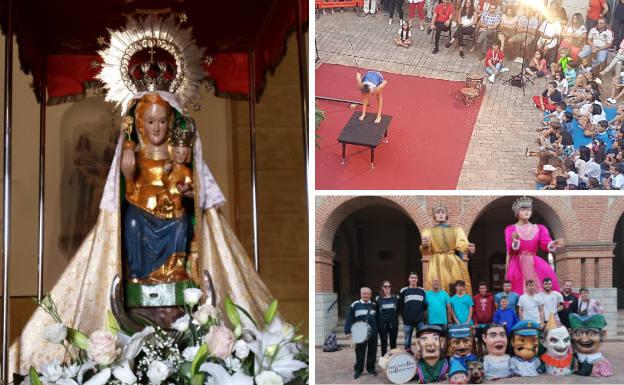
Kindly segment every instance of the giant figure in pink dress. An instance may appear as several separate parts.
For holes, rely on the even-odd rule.
[[[506,278],[512,282],[512,289],[520,295],[524,293],[525,282],[530,279],[534,280],[539,291],[541,291],[543,279],[547,277],[552,278],[553,290],[560,291],[557,276],[547,261],[537,255],[538,248],[550,252],[555,252],[564,246],[563,239],[552,240],[547,228],[540,224],[532,224],[529,220],[532,214],[532,199],[528,197],[521,197],[513,204],[512,208],[517,219],[517,223],[507,226],[505,230],[505,235],[507,251],[507,257]]]

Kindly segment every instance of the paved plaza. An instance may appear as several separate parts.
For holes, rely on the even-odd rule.
[[[535,184],[531,169],[536,167],[538,159],[525,156],[526,148],[536,149],[537,134],[535,130],[540,124],[540,113],[531,102],[531,96],[542,92],[546,87],[546,79],[537,79],[534,85],[528,84],[524,90],[502,83],[509,75],[520,72],[520,65],[507,59],[504,65],[512,70],[494,84],[487,82],[487,86],[456,189],[535,189]],[[468,72],[483,72],[484,62],[477,53],[466,52],[466,57],[462,59],[456,48],[445,49],[444,45],[448,40],[443,36],[440,43],[440,53],[432,55],[433,42],[430,36],[416,28],[412,29],[414,45],[407,49],[395,46],[392,40],[398,33],[399,27],[397,14],[392,25],[388,25],[388,18],[379,13],[375,16],[358,17],[351,9],[341,13],[323,15],[316,19],[316,47],[320,63],[330,63],[355,66],[353,51],[359,67],[370,68],[387,72],[454,81],[464,81]],[[418,103],[421,101],[407,99],[408,103]]]
[[[316,384],[323,384],[341,383],[350,384],[368,384],[391,383],[378,367],[378,376],[363,374],[357,381],[352,378],[355,359],[354,351],[350,348],[344,348],[340,352],[326,353],[317,348],[315,352],[315,366]],[[545,374],[535,377],[518,377],[492,381],[485,381],[485,383],[500,384],[540,384],[544,383],[555,384],[624,384],[624,357],[621,352],[624,351],[624,342],[607,342],[603,346],[602,352],[612,364],[615,375],[611,377],[584,377],[575,375],[558,377]]]

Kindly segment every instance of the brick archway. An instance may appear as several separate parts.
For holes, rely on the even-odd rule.
[[[624,214],[624,199],[617,197],[610,197],[609,199],[610,203],[606,214],[603,218],[600,228],[599,235],[600,240],[608,241],[612,241],[614,235],[615,229],[619,220]]]
[[[534,200],[534,208],[544,217],[555,234],[559,238],[564,238],[577,235],[580,231],[579,227],[572,210],[567,202],[556,197],[532,197]],[[481,216],[490,209],[495,202],[506,197],[496,196],[481,196],[472,198],[469,203],[464,206],[462,213],[458,221],[458,226],[464,228],[468,234],[472,227]]]
[[[321,198],[323,199],[317,204],[315,230],[315,248],[326,251],[331,251],[332,243],[335,233],[340,225],[348,215],[362,208],[373,205],[378,205],[385,206],[397,209],[406,214],[415,224],[420,229],[432,225],[432,220],[424,208],[424,198],[419,197],[397,196],[329,196]]]

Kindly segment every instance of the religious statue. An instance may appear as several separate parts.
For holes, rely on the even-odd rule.
[[[497,324],[489,324],[482,334],[482,338],[487,348],[488,354],[484,356],[483,363],[485,374],[485,378],[489,380],[509,377],[511,376],[510,367],[510,356],[506,353],[508,342],[505,326]]]
[[[452,384],[469,384],[469,377],[467,368],[457,361],[452,361],[450,365],[449,378],[449,382]]]
[[[514,355],[510,361],[510,370],[512,375],[517,376],[526,376],[530,377],[539,375],[542,369],[540,360],[537,356],[538,350],[538,333],[540,329],[540,325],[534,321],[524,320],[517,323],[512,329],[512,336],[511,343],[514,351]]]
[[[544,366],[545,372],[551,375],[557,376],[566,375],[570,375],[574,369],[575,363],[571,346],[571,339],[568,331],[565,326],[558,326],[555,321],[553,313],[551,314],[542,336],[542,345],[546,348],[546,352],[539,357]]]
[[[448,211],[446,207],[442,205],[437,205],[432,210],[435,226],[431,228],[425,228],[421,233],[422,244],[420,248],[422,255],[429,257],[428,270],[427,276],[425,280],[426,289],[430,291],[432,277],[436,277],[440,279],[441,287],[449,293],[452,293],[452,289],[457,280],[462,280],[466,282],[466,290],[469,295],[472,295],[470,276],[466,264],[468,260],[468,253],[475,253],[475,244],[469,243],[463,229],[457,227],[453,227],[448,224]]]
[[[473,343],[473,335],[470,326],[466,325],[451,325],[449,328],[449,348],[451,353],[450,362],[457,362],[467,369],[467,362],[477,360],[477,356],[472,353]]]
[[[531,279],[536,282],[538,292],[542,291],[542,283],[545,277],[552,278],[552,290],[560,291],[557,276],[547,261],[536,255],[538,248],[550,252],[555,252],[564,247],[563,239],[552,240],[546,227],[542,225],[532,224],[529,220],[532,214],[532,208],[533,200],[528,197],[521,197],[511,206],[517,219],[517,223],[507,226],[505,230],[505,237],[507,248],[507,265],[506,278],[512,282],[512,289],[520,295],[524,294],[526,281]]]
[[[577,365],[577,369],[574,374],[585,376],[613,376],[613,367],[600,351],[600,347],[606,335],[606,330],[604,330],[606,323],[605,317],[601,314],[597,314],[587,317],[582,317],[574,313],[570,315],[572,343],[578,361]]]
[[[444,333],[441,325],[425,324],[417,330],[417,340],[419,356],[420,357],[417,363],[417,370],[418,382],[422,384],[436,382],[440,382],[445,380],[449,369],[447,358],[442,357],[442,353],[444,342]]]
[[[247,310],[256,319],[261,319],[272,298],[236,236],[218,209],[226,201],[203,159],[199,135],[185,106],[200,95],[200,81],[205,77],[200,65],[204,52],[195,43],[190,28],[182,29],[172,17],[164,19],[151,16],[141,20],[130,19],[125,29],[111,32],[109,46],[100,52],[103,63],[99,78],[107,89],[106,100],[121,106],[123,121],[118,143],[106,182],[96,223],[51,291],[60,318],[87,334],[105,327],[108,312],[117,308],[110,299],[111,291],[130,313],[136,312],[165,327],[176,317],[175,311],[183,302],[181,295],[184,288],[201,287],[206,293],[207,283],[198,272],[209,272],[219,308],[226,297]],[[55,322],[39,307],[25,326],[21,335],[11,348],[10,372],[27,373],[29,367],[57,359],[62,361],[66,351],[58,344],[42,344],[44,329]],[[247,317],[240,317],[244,325],[251,326]],[[120,293],[112,290],[119,281]]]

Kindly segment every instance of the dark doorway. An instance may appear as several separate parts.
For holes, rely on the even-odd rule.
[[[489,204],[482,212],[470,230],[468,237],[469,241],[476,244],[476,252],[470,260],[468,266],[472,284],[474,289],[481,280],[488,285],[488,289],[494,292],[501,291],[504,279],[506,258],[506,249],[504,232],[507,225],[512,224],[516,222],[512,208],[513,203],[518,197],[502,197]],[[545,225],[554,239],[555,235],[543,216],[546,206],[543,202],[534,200],[533,206],[532,223]],[[548,260],[548,254],[540,250],[537,255]]]
[[[617,290],[617,309],[624,309],[624,279],[621,277],[624,277],[624,215],[622,215],[617,223],[614,235],[613,241],[615,244],[613,266],[613,285]]]
[[[387,279],[392,283],[393,291],[398,292],[402,287],[407,285],[407,279],[409,272],[417,272],[422,282],[422,265],[419,247],[421,240],[419,230],[411,219],[402,210],[380,205],[372,205],[353,212],[341,223],[334,237],[332,250],[335,254],[334,267],[334,286],[338,295],[339,317],[345,317],[347,309],[353,301],[359,298],[359,287],[368,286],[373,290],[373,297],[378,294],[381,281]]]

